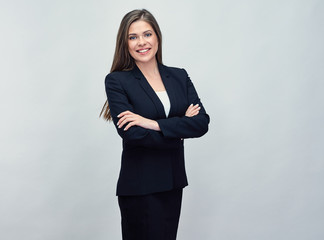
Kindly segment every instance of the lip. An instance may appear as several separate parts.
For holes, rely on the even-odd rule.
[[[145,55],[149,53],[151,49],[152,48],[144,48],[136,50],[136,52],[142,55]],[[145,50],[148,49],[148,51],[144,52],[138,52],[144,50]]]

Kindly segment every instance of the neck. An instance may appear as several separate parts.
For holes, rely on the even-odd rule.
[[[136,62],[136,64],[137,66],[144,75],[145,76],[153,76],[159,73],[158,64],[156,59],[153,59],[155,60],[145,63]]]

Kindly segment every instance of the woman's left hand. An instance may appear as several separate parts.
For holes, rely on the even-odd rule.
[[[142,127],[146,129],[152,129],[150,130],[160,131],[160,128],[157,122],[153,120],[145,118],[128,110],[121,113],[117,116],[119,119],[119,121],[117,123],[118,128],[120,128],[126,124],[127,124],[125,128],[124,127],[124,131],[126,131],[131,127],[136,125]]]

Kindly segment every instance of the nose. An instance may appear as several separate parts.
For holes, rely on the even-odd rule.
[[[146,43],[146,42],[143,36],[140,36],[138,39],[138,45],[141,46],[145,45]]]

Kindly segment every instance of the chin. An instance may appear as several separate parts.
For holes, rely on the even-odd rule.
[[[153,58],[145,59],[135,59],[135,62],[140,63],[147,63],[151,62],[155,60],[155,57],[151,57]]]

